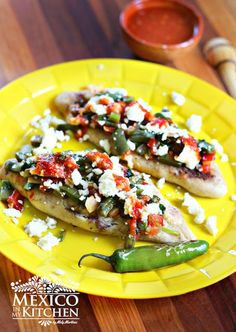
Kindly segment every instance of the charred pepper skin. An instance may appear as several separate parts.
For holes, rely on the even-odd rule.
[[[102,259],[110,263],[114,271],[118,273],[146,271],[171,265],[179,264],[192,259],[207,252],[209,245],[207,241],[201,240],[194,240],[185,242],[170,244],[161,244],[153,246],[142,246],[134,248],[128,249],[118,249],[110,256],[101,255],[101,254],[92,253],[84,255],[80,258],[78,265],[81,266],[82,260],[86,257],[91,256]]]

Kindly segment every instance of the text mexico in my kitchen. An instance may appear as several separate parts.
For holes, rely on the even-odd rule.
[[[79,301],[78,292],[64,287],[54,283],[50,283],[47,279],[34,276],[25,283],[21,283],[21,281],[11,283],[11,287],[14,291],[12,319],[33,319],[38,320],[39,324],[45,326],[55,323],[60,324],[76,324],[79,319]]]

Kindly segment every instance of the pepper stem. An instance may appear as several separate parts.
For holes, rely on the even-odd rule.
[[[78,265],[80,267],[81,267],[81,263],[84,258],[90,256],[98,258],[104,260],[109,263],[111,264],[111,260],[110,256],[106,256],[101,254],[95,253],[91,253],[83,255],[79,260]]]

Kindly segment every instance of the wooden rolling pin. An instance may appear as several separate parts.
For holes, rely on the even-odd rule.
[[[205,45],[203,51],[208,62],[211,65],[217,69],[227,89],[232,97],[236,99],[236,50],[234,46],[232,46],[228,40],[223,38],[217,37],[219,38],[214,38],[208,41]]]

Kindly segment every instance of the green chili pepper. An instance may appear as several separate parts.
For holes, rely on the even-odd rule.
[[[129,249],[134,247],[136,241],[135,237],[130,234],[128,234],[125,238],[124,247],[125,249]]]
[[[123,96],[122,101],[124,101],[126,103],[130,103],[135,100],[134,99],[134,98],[130,96]]]
[[[121,128],[117,128],[113,134],[112,133],[112,138],[114,143],[115,149],[118,155],[122,155],[125,152],[129,150],[129,149],[126,138],[124,132]]]
[[[103,202],[102,201],[99,207],[99,214],[104,217],[107,217],[108,215],[111,211],[116,205],[116,201],[114,197],[110,197],[106,198]]]
[[[24,163],[23,162],[19,162],[15,159],[12,159],[8,160],[5,164],[5,169],[9,171],[16,172],[17,172],[17,173],[21,171]]]
[[[200,149],[201,150],[202,150],[208,153],[212,153],[215,152],[215,148],[212,144],[208,143],[204,140],[199,140],[198,142],[198,146]]]
[[[67,123],[63,124],[59,124],[57,127],[57,130],[68,131],[66,130],[76,131],[81,127],[78,125],[65,124]]]
[[[65,237],[65,230],[63,229],[61,229],[58,236],[57,236],[61,243],[64,239]]]
[[[160,161],[160,162],[171,166],[180,167],[182,166],[182,163],[177,161],[172,158],[167,154],[168,155],[161,156],[157,156],[157,160]]]
[[[150,132],[146,130],[142,130],[138,129],[136,130],[132,133],[131,134],[129,138],[132,142],[137,143],[143,143],[148,141],[149,139],[154,137],[155,135],[155,133]]]
[[[3,201],[7,200],[14,190],[14,189],[11,184],[8,180],[1,180],[0,183],[0,200]]]
[[[28,144],[25,145],[21,147],[23,148],[19,149],[21,150],[17,152],[16,153],[15,155],[18,161],[22,161],[26,159],[26,157],[31,156],[32,152],[32,146]]]
[[[34,189],[32,188],[36,185],[33,183],[28,182],[24,185],[24,189],[28,191],[29,190]]]
[[[155,113],[155,117],[158,118],[162,118],[167,120],[171,120],[171,118],[167,115],[169,112],[170,111],[163,111],[161,112]],[[167,114],[165,114],[166,112]]]
[[[148,153],[148,148],[146,144],[142,144],[138,146],[136,150],[137,153],[141,155],[144,155]]]
[[[86,257],[91,256],[102,259],[111,264],[114,271],[119,273],[141,271],[145,271],[154,269],[170,265],[177,264],[190,260],[198,256],[204,254],[208,250],[209,246],[208,242],[201,240],[196,240],[187,242],[168,244],[160,244],[153,246],[142,246],[130,249],[119,249],[115,250],[111,256],[107,256],[95,253],[86,254],[81,257],[78,263],[80,268],[82,260]]]
[[[166,227],[162,227],[161,230],[162,231],[168,234],[179,236],[181,234],[179,232],[172,229]]]
[[[76,188],[72,188],[68,186],[64,185],[60,187],[60,190],[65,193],[70,197],[74,199],[80,199],[81,196]]]
[[[120,119],[120,114],[112,112],[109,116],[109,121],[116,123],[119,123]]]

